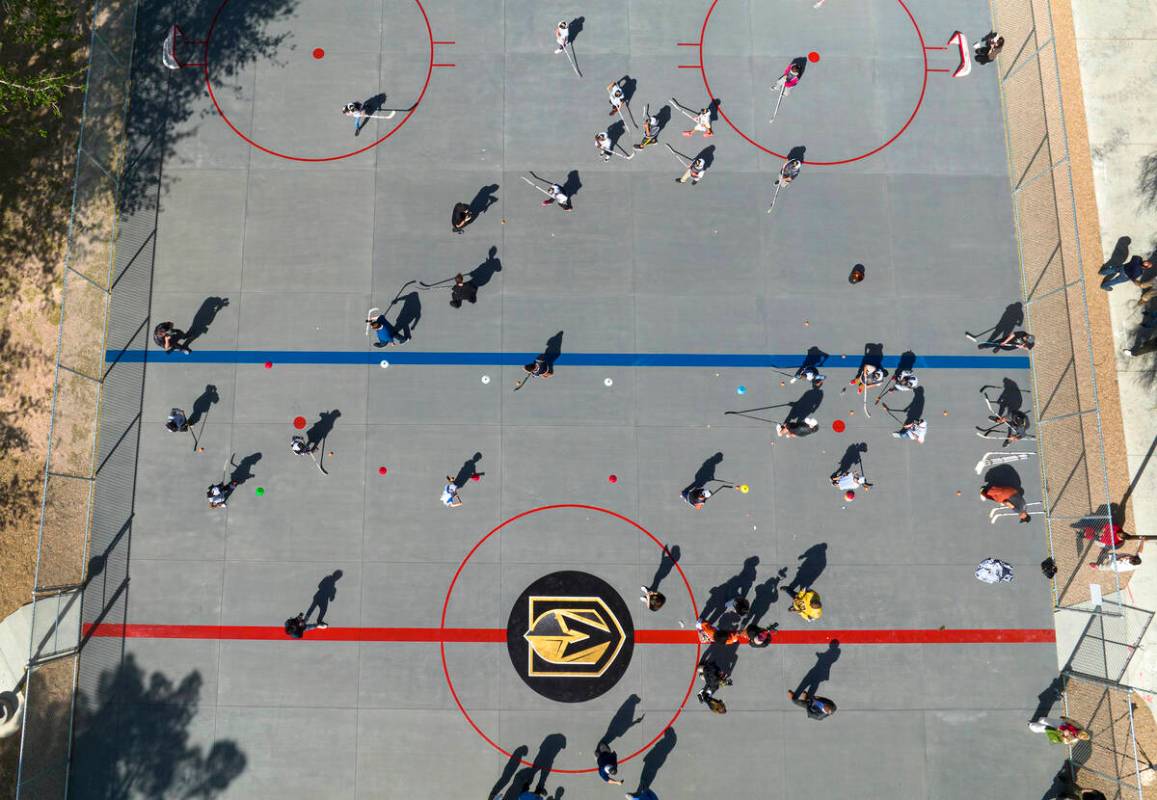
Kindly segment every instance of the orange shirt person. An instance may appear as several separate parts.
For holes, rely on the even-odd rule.
[[[995,502],[999,505],[1018,511],[1019,523],[1027,523],[1031,521],[1031,516],[1026,509],[1023,488],[987,484],[980,489],[980,497]]]

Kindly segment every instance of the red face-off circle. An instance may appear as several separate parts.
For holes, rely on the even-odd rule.
[[[231,0],[222,0],[210,23],[203,47],[203,72],[206,86],[212,102],[221,118],[230,129],[250,145],[267,154],[288,160],[300,162],[324,162],[340,160],[365,152],[377,146],[396,133],[417,110],[429,86],[434,66],[434,39],[428,16],[420,0],[413,0],[421,16],[428,45],[425,80],[411,108],[381,137],[356,150],[328,155],[301,155],[282,152],[263,145],[237,127],[222,107],[216,95],[210,73],[212,63],[210,50],[214,34],[223,13]],[[317,48],[311,52],[315,60],[325,57],[325,49]],[[349,102],[347,97],[341,102]],[[340,106],[335,106],[336,114]]]
[[[509,525],[531,515],[561,509],[574,509],[604,514],[626,523],[648,538],[664,553],[666,548],[659,539],[639,524],[625,516],[601,507],[582,504],[556,504],[528,510],[506,520],[491,530],[476,543],[460,564],[446,592],[440,623],[441,641],[440,647],[443,672],[452,696],[459,710],[476,733],[492,747],[508,759],[514,757],[512,753],[489,737],[473,719],[459,698],[447,662],[445,638],[446,622],[449,606],[456,584],[464,569],[482,545]],[[620,759],[620,764],[628,761],[650,749],[674,724],[682,712],[694,688],[697,677],[697,668],[701,650],[700,645],[696,643],[695,662],[688,687],[673,715],[663,728],[649,741],[640,748]],[[693,618],[698,619],[698,610],[690,584],[679,563],[675,560],[674,567],[682,581],[688,596]],[[552,767],[551,772],[563,774],[575,774],[594,773],[598,768],[576,769],[563,769]],[[533,763],[519,758],[520,763],[527,767],[536,767]]]
[[[913,109],[900,128],[881,144],[865,152],[847,157],[825,161],[804,159],[802,163],[819,166],[832,166],[852,163],[869,157],[883,150],[897,140],[910,126],[920,109],[926,92],[928,76],[928,64],[926,44],[919,26],[904,0],[895,0],[912,26],[919,46],[920,82],[919,94]],[[699,38],[699,68],[709,99],[718,97],[712,89],[707,67],[707,53],[704,46],[709,26],[720,0],[713,0],[702,25]],[[761,151],[785,160],[788,156],[762,144],[757,138],[745,132],[728,116],[724,102],[715,106],[719,117],[725,122],[742,138]],[[806,57],[811,64],[820,62],[820,53],[811,50]],[[823,120],[823,124],[832,124],[831,120]],[[805,83],[813,78],[804,77]],[[757,112],[756,119],[761,117]]]

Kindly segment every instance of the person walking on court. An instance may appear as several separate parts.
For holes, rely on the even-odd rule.
[[[165,321],[155,327],[153,335],[154,342],[167,353],[175,350],[187,354],[192,351],[182,342],[188,337],[185,332],[175,327],[173,322]]]
[[[1088,741],[1091,737],[1088,731],[1082,728],[1078,723],[1067,717],[1063,716],[1058,719],[1043,716],[1028,723],[1029,730],[1035,733],[1044,733],[1051,743],[1059,743],[1071,746],[1079,741]]]
[[[461,234],[466,226],[475,220],[475,216],[471,209],[469,204],[460,202],[455,204],[452,211],[452,233]]]
[[[713,496],[713,492],[704,486],[694,486],[683,490],[680,495],[683,500],[697,510],[701,510],[709,498]]]
[[[284,630],[287,635],[295,639],[302,639],[307,631],[312,628],[324,629],[328,627],[328,623],[323,622],[313,623],[308,623],[305,612],[301,612],[295,617],[286,620],[284,624]]]
[[[701,109],[698,114],[692,115],[687,112],[683,112],[692,119],[693,125],[692,129],[683,131],[682,135],[686,137],[693,137],[695,133],[702,133],[705,138],[709,138],[714,136],[711,123],[712,112],[710,107],[706,107]]]
[[[640,143],[632,145],[634,149],[640,151],[649,146],[656,144],[661,128],[660,122],[657,116],[650,114],[649,104],[644,108],[644,122],[642,128],[642,139]]]
[[[544,353],[536,357],[534,362],[523,365],[524,372],[529,377],[548,379],[554,376],[553,365],[549,362]]]
[[[375,332],[377,341],[372,344],[376,348],[383,348],[393,344],[398,344],[403,341],[388,321],[384,313],[381,313],[366,320],[371,330]]]
[[[352,101],[344,106],[342,111],[343,115],[354,119],[354,132],[355,138],[359,134],[361,129],[371,116],[366,110],[364,104],[359,101]]]
[[[1004,37],[993,31],[986,35],[974,45],[973,51],[976,62],[980,64],[988,64],[995,60],[1001,51],[1004,45]]]
[[[776,433],[777,437],[786,438],[799,438],[813,434],[819,430],[819,425],[818,420],[808,417],[800,421],[792,421],[776,424]]]
[[[1143,300],[1152,289],[1152,284],[1154,277],[1157,273],[1153,269],[1152,261],[1135,256],[1125,264],[1110,264],[1100,270],[1100,274],[1105,275],[1100,286],[1107,291],[1112,291],[1114,285],[1128,281],[1141,288],[1141,299]]]
[[[790,611],[799,615],[805,620],[810,622],[819,620],[824,612],[821,599],[817,592],[807,587],[802,587],[795,593]]]
[[[185,412],[179,408],[172,408],[165,424],[165,428],[171,432],[187,432],[189,429],[187,418]]]
[[[913,391],[918,387],[919,383],[918,377],[912,370],[906,369],[900,369],[895,375],[893,381],[893,386],[894,390],[904,392]]]
[[[239,485],[237,481],[229,481],[210,485],[207,490],[206,495],[208,502],[210,508],[226,508],[228,499],[235,488]]]
[[[615,145],[613,144],[607,131],[597,133],[594,139],[597,148],[603,161],[609,162],[613,154],[628,160],[633,159],[634,153],[627,154],[625,151],[622,153],[615,152]]]
[[[781,186],[786,189],[799,175],[803,165],[801,159],[789,159],[780,169],[777,179],[773,182],[773,186]]]
[[[676,182],[685,183],[689,181],[692,185],[696,185],[705,174],[706,167],[706,163],[704,159],[698,157],[691,159],[675,150],[668,145],[668,149],[685,168],[685,170],[681,176],[675,179]]]
[[[892,433],[892,436],[899,439],[914,441],[920,444],[924,443],[928,427],[927,422],[923,419],[917,419],[904,423],[901,429]]]
[[[883,383],[889,374],[888,370],[880,366],[871,364],[863,364],[858,370],[854,377],[849,381],[849,385],[857,386],[857,393],[862,394],[867,389],[875,388]]]
[[[862,473],[857,471],[854,466],[843,470],[838,470],[830,476],[832,485],[844,491],[846,500],[853,500],[855,496],[855,490],[860,488],[869,489],[874,485],[867,482],[865,477]]]
[[[318,446],[317,442],[309,443],[306,438],[300,435],[292,435],[290,445],[291,451],[296,455],[308,455],[316,450]]]
[[[1023,524],[1031,522],[1031,517],[1026,508],[1024,497],[1024,489],[1020,487],[1003,486],[987,484],[980,489],[980,497],[994,502],[1001,506],[1017,511],[1019,522]]]
[[[441,501],[447,508],[457,508],[464,504],[459,495],[459,487],[455,482],[453,477],[449,475],[445,477],[447,482],[444,486],[441,495]]]
[[[733,683],[728,673],[724,670],[709,656],[704,656],[699,665],[698,670],[699,677],[703,679],[705,685],[697,692],[696,697],[699,702],[705,704],[713,713],[726,714],[726,705],[713,695],[724,686],[731,686]]]
[[[528,179],[524,179],[548,196],[540,203],[544,207],[556,204],[564,211],[573,211],[573,206],[571,200],[563,191],[563,186],[556,183],[549,183],[540,179],[535,176],[536,180],[540,180],[543,183],[547,183],[547,188],[543,188],[532,182]]]
[[[809,365],[805,365],[800,367],[794,376],[788,382],[793,384],[801,379],[811,383],[814,388],[819,388],[826,379],[826,375],[821,374],[814,366]]]
[[[463,274],[459,273],[454,276],[454,281],[451,291],[451,296],[450,305],[455,308],[460,308],[464,300],[471,304],[475,304],[477,300],[477,285],[472,281],[466,281]]]
[[[564,53],[569,41],[570,34],[568,22],[563,20],[557,24],[554,32],[557,46],[554,54],[559,54]]]
[[[829,699],[811,694],[806,691],[794,692],[789,690],[786,695],[792,703],[805,709],[809,719],[818,720],[826,719],[836,712],[837,708],[835,703]]]
[[[790,96],[791,91],[799,82],[802,76],[802,70],[797,62],[794,59],[786,68],[783,73],[770,90],[774,93],[781,92],[784,97]]]
[[[640,587],[642,594],[640,600],[645,603],[650,611],[657,611],[662,608],[666,600],[665,595],[658,591],[646,586]]]
[[[1108,558],[1104,563],[1090,562],[1088,565],[1091,569],[1104,572],[1125,573],[1133,571],[1142,564],[1142,560],[1140,554],[1131,555],[1129,554],[1116,554],[1110,553]]]
[[[600,740],[595,751],[598,776],[606,783],[616,785],[622,785],[624,781],[617,777],[618,771],[618,760],[617,755],[606,742]]]
[[[1024,330],[1015,330],[1002,339],[979,342],[976,336],[966,332],[964,336],[974,342],[978,342],[977,349],[991,348],[995,351],[1000,350],[1010,351],[1015,350],[1031,350],[1035,345],[1035,337]]]
[[[611,108],[608,116],[622,115],[622,110],[626,104],[626,98],[622,85],[627,77],[625,77],[607,85],[608,99]]]

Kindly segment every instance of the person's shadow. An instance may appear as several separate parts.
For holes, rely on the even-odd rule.
[[[208,384],[205,388],[201,395],[197,397],[192,406],[191,412],[187,421],[190,429],[203,419],[206,419],[212,406],[220,401],[218,391],[216,385]]]
[[[714,161],[715,145],[709,145],[699,152],[695,158],[703,160],[703,171],[710,169]]]
[[[617,82],[623,92],[625,102],[629,104],[634,96],[637,86],[637,81],[628,74],[624,74]]]
[[[661,769],[677,744],[677,735],[673,728],[668,727],[664,732],[661,738],[644,754],[642,770],[640,774],[638,787],[633,794],[639,797],[649,790]]]
[[[544,361],[544,366],[552,373],[556,361],[560,357],[564,332],[560,330],[547,341],[545,349],[541,355]]]
[[[715,469],[722,461],[724,457],[721,452],[717,452],[706,460],[705,460],[697,470],[692,482],[688,486],[684,488],[683,492],[688,492],[703,487],[708,483],[715,480]]]
[[[471,201],[469,205],[471,214],[476,217],[486,212],[490,206],[498,202],[498,198],[495,195],[499,188],[498,184],[491,184],[481,188],[476,195]]]
[[[243,458],[239,464],[234,464],[230,458],[230,465],[234,467],[233,471],[230,475],[229,480],[235,483],[239,486],[255,476],[252,472],[252,468],[262,459],[262,452],[257,452]]]
[[[562,192],[570,199],[572,203],[574,198],[582,187],[582,184],[577,170],[571,170],[568,174],[567,178],[562,187]]]
[[[1022,488],[1022,481],[1017,470],[1010,465],[1006,464],[1002,464],[994,467],[987,472],[984,478],[986,485],[1009,487],[1016,489]]]
[[[401,302],[402,306],[397,315],[393,324],[394,329],[404,342],[412,340],[413,332],[421,318],[421,302],[418,292],[413,291],[394,302]]]
[[[899,411],[905,414],[904,424],[912,423],[923,418],[925,403],[925,392],[923,386],[917,386],[913,391],[912,398],[908,405],[901,409],[888,409]]]
[[[599,740],[599,744],[605,744],[609,746],[613,741],[625,735],[633,726],[642,722],[645,715],[641,715],[635,718],[635,713],[641,698],[635,694],[631,694],[615,713],[609,723],[605,733]]]
[[[799,683],[795,691],[796,696],[807,690],[809,696],[814,696],[818,691],[821,684],[830,679],[830,672],[833,665],[840,658],[840,646],[838,640],[832,639],[827,650],[816,653],[817,662],[804,676]]]
[[[806,150],[806,146],[802,145],[797,145],[791,149],[787,155],[788,160],[797,159],[802,162],[805,160]]]
[[[332,431],[336,421],[341,415],[340,410],[336,409],[326,412],[321,412],[318,421],[313,424],[306,432],[307,444],[312,448],[322,449],[328,436]]]
[[[801,589],[812,587],[825,569],[827,564],[827,543],[819,543],[809,548],[796,559],[802,561],[797,568],[796,574],[786,588],[787,592],[793,595]]]
[[[486,796],[486,800],[490,800],[497,797],[508,785],[518,770],[522,760],[528,754],[529,750],[528,746],[521,745],[512,751],[509,758],[494,785]]]
[[[619,141],[626,132],[625,124],[621,121],[616,121],[607,128],[610,146],[614,148],[619,146]]]
[[[711,589],[701,611],[700,620],[713,624],[723,616],[726,603],[730,600],[737,598],[745,598],[751,590],[757,575],[759,556],[751,556],[745,560],[741,571],[723,583]]]
[[[1056,703],[1061,699],[1063,687],[1061,678],[1058,676],[1053,678],[1052,682],[1038,695],[1038,704],[1032,715],[1033,720],[1049,715]]]
[[[681,557],[681,551],[678,545],[674,545],[669,547],[665,546],[662,553],[660,563],[651,581],[647,587],[653,591],[657,591],[661,583],[669,574]]]
[[[476,468],[483,455],[479,452],[476,452],[471,459],[467,460],[458,471],[453,482],[459,487],[463,486],[476,475],[480,477],[486,473],[477,472]]]
[[[372,115],[381,111],[387,98],[386,94],[379,93],[363,101],[363,111],[368,114]]]
[[[1022,409],[1024,402],[1023,392],[1015,381],[1006,377],[1002,381],[1002,390],[997,399],[998,411],[998,415],[1007,415]]]
[[[534,766],[525,786],[528,791],[536,769],[539,774],[537,786],[532,791],[538,793],[545,793],[545,784],[559,753],[567,746],[567,738],[562,733],[554,733],[546,736],[540,745],[538,752],[532,762]]]
[[[494,274],[502,270],[501,260],[497,256],[498,250],[496,246],[491,246],[489,250],[487,259],[481,264],[469,273],[471,282],[478,288],[485,286],[492,278]]]
[[[1024,313],[1022,303],[1018,301],[1010,304],[1005,308],[1000,318],[994,326],[987,331],[977,334],[968,334],[976,338],[986,334],[985,341],[978,343],[978,349],[989,347],[995,349],[999,348],[999,343],[1009,335],[1015,332],[1024,321]]]
[[[669,104],[663,104],[654,115],[657,121],[658,131],[656,131],[656,136],[663,131],[671,119],[672,110]]]
[[[792,59],[790,63],[798,68],[800,78],[802,79],[808,66],[807,58],[803,56]]]
[[[816,412],[821,405],[824,395],[822,389],[812,388],[807,391],[798,399],[792,403],[784,421],[785,424],[802,421]]]
[[[1128,236],[1123,236],[1118,239],[1110,256],[1102,266],[1099,271],[1101,275],[1109,275],[1113,274],[1126,264],[1129,259],[1130,250],[1132,239]]]
[[[896,369],[896,375],[905,370],[911,371],[914,369],[917,359],[917,355],[912,350],[906,350],[899,357]]]
[[[867,452],[868,447],[865,442],[862,442],[849,445],[839,462],[837,473],[843,473],[848,471],[861,462],[862,454]]]
[[[310,605],[305,614],[305,618],[308,623],[314,609],[318,610],[317,624],[323,623],[330,603],[336,598],[336,583],[343,575],[342,570],[336,570],[332,574],[325,577],[319,583]]]
[[[758,625],[766,614],[770,611],[770,607],[778,600],[779,592],[779,585],[788,573],[788,568],[784,567],[776,573],[754,588],[754,594],[749,614],[748,623]]]
[[[213,296],[205,299],[194,316],[183,342],[186,346],[207,333],[216,316],[221,309],[229,305],[229,298]]]
[[[882,368],[884,349],[882,343],[866,343],[861,361],[859,367],[858,373],[862,375],[865,369],[870,367],[877,369]]]
[[[568,23],[569,37],[569,41],[573,44],[583,30],[585,19],[582,15],[572,20]]]
[[[808,347],[808,349],[800,369],[800,371],[810,368],[818,371],[824,364],[830,355],[816,346]]]

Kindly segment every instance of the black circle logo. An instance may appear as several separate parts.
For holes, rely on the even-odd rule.
[[[555,701],[571,703],[589,701],[609,691],[626,672],[633,654],[634,628],[627,605],[616,591],[605,581],[586,572],[560,571],[541,577],[525,589],[515,602],[509,617],[507,632],[508,649],[513,666],[524,682],[537,693]]]

